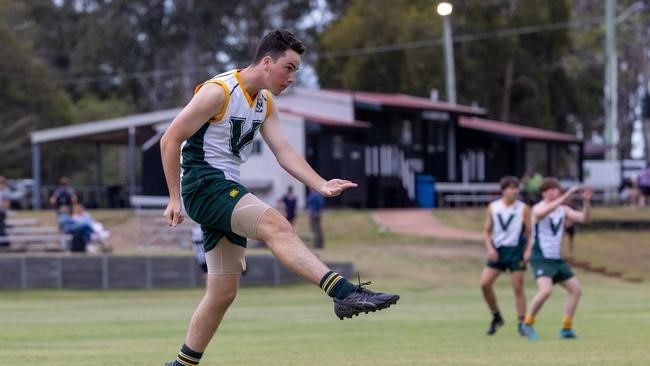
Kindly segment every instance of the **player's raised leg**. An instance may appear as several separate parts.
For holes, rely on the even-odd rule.
[[[373,292],[363,287],[364,284],[355,285],[339,274],[330,270],[326,265],[307,248],[297,235],[290,224],[280,213],[273,209],[268,209],[261,218],[257,230],[258,237],[268,245],[272,252],[286,267],[313,283],[320,286],[328,295],[334,299],[334,313],[341,319],[354,316],[359,314],[377,311],[389,307],[398,301],[399,296],[395,294]]]

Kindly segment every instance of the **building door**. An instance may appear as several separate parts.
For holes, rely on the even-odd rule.
[[[358,184],[358,187],[346,191],[341,195],[342,205],[345,207],[367,207],[367,184],[365,172],[365,154],[364,147],[358,144],[346,143],[344,146],[344,158],[341,165],[341,178],[349,180]]]

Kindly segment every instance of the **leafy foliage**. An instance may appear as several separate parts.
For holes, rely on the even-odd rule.
[[[444,89],[444,75],[440,19],[430,1],[415,1],[402,0],[379,2],[354,2],[345,15],[322,34],[319,45],[326,56],[336,50],[341,51],[391,44],[400,44],[404,46],[393,51],[358,55],[352,52],[340,57],[323,57],[318,64],[319,78],[323,87],[413,94],[428,97],[430,89]],[[507,120],[554,129],[564,129],[563,122],[573,105],[565,102],[570,83],[562,64],[556,61],[569,50],[570,42],[567,30],[502,37],[487,37],[477,42],[455,43],[455,59],[459,102],[466,104],[477,103],[488,108],[494,118],[505,116]],[[472,1],[454,1],[453,27],[455,35],[481,34],[493,30],[568,21],[571,16],[567,1],[532,0],[525,3],[510,1],[492,1],[479,4]],[[410,47],[414,40],[428,40],[429,47]],[[504,85],[507,78],[511,79],[510,85]],[[508,72],[508,63],[513,64]]]
[[[28,49],[20,44],[9,30],[4,20],[0,17],[0,52],[3,56],[0,74],[0,142],[0,167],[2,167],[2,174],[8,177],[24,177],[29,171],[30,163],[29,132],[41,128],[50,127],[71,122],[73,111],[73,104],[65,91],[61,90],[52,79],[48,69],[43,63],[32,58]]]
[[[293,0],[281,2],[220,0],[88,0],[34,1],[0,0],[1,41],[0,78],[2,111],[0,117],[3,126],[12,126],[0,132],[5,142],[1,148],[0,170],[3,174],[15,177],[30,176],[30,147],[26,132],[45,128],[178,106],[188,101],[196,84],[227,68],[244,67],[252,57],[256,43],[265,32],[277,27],[293,29],[307,44],[328,20],[307,20],[318,6],[328,13],[326,3],[316,0]],[[72,144],[56,143],[43,145],[43,152],[51,161],[43,162],[43,177],[45,182],[54,182],[61,174],[93,177],[94,166],[92,145],[76,142]],[[348,0],[339,0],[331,4],[342,7]]]

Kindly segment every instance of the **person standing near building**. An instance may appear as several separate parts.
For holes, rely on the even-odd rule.
[[[537,284],[538,290],[531,301],[525,319],[523,329],[525,335],[531,340],[538,340],[539,338],[533,326],[535,322],[535,317],[552,292],[553,285],[558,283],[568,291],[563,322],[559,334],[560,338],[568,339],[577,338],[572,326],[573,319],[582,291],[581,284],[573,273],[569,265],[561,256],[561,247],[563,240],[566,219],[576,223],[587,223],[590,219],[590,203],[593,192],[591,189],[582,189],[583,202],[581,211],[577,211],[564,203],[577,191],[578,187],[572,187],[562,194],[560,184],[556,178],[548,177],[543,180],[540,189],[542,200],[532,208],[532,222],[534,229],[534,238],[531,259],[531,265]]]
[[[6,221],[7,215],[11,205],[11,193],[7,185],[7,181],[4,176],[0,176],[0,237],[3,237],[7,235],[6,230]],[[5,240],[0,240],[0,246],[9,246],[9,242]]]
[[[205,256],[204,245],[203,233],[200,225],[196,224],[193,224],[191,229],[192,247],[198,265],[201,269],[204,275],[208,273],[207,265]]]
[[[520,182],[516,177],[505,176],[500,181],[502,197],[492,202],[488,205],[484,228],[484,242],[487,253],[487,261],[481,275],[480,284],[483,296],[492,314],[492,319],[486,332],[487,335],[493,335],[505,323],[498,306],[493,284],[499,275],[506,270],[510,271],[511,282],[515,297],[515,305],[519,320],[517,331],[523,335],[521,329],[525,314],[526,302],[524,291],[524,276],[526,269],[526,263],[530,257],[531,251],[531,237],[530,210],[528,206],[518,199]]]
[[[293,191],[293,186],[287,186],[287,192],[280,198],[279,203],[281,203],[285,214],[286,219],[293,225],[296,216],[296,212],[297,198]]]
[[[307,198],[307,207],[309,214],[309,220],[310,226],[313,236],[313,242],[314,248],[320,249],[324,249],[324,237],[322,227],[322,214],[325,204],[324,197],[317,192],[309,188],[309,192]]]
[[[524,192],[524,202],[527,204],[532,206],[538,202],[540,198],[539,187],[544,177],[538,172],[533,173],[526,173],[522,180]]]
[[[387,308],[398,301],[399,295],[369,291],[361,284],[355,285],[339,274],[331,270],[305,246],[284,216],[249,192],[240,182],[240,165],[246,162],[252,150],[252,142],[258,130],[282,167],[296,179],[327,197],[337,196],[347,189],[356,187],[355,183],[341,179],[325,180],[311,168],[302,155],[293,149],[282,131],[277,108],[271,95],[277,95],[294,82],[305,47],[292,33],[285,30],[274,30],[264,36],[258,46],[252,64],[243,69],[227,71],[197,86],[193,98],[172,122],[161,139],[162,161],[170,198],[164,214],[172,228],[183,221],[182,204],[188,216],[201,225],[204,236],[206,261],[208,269],[206,293],[193,314],[183,346],[174,361],[166,362],[167,366],[197,365],[237,293],[241,274],[245,267],[245,250],[247,238],[264,241],[283,265],[324,290],[334,300],[334,312],[340,319]]]

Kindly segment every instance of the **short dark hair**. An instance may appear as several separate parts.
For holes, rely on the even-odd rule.
[[[258,64],[266,55],[270,55],[275,60],[282,56],[289,48],[301,55],[306,51],[306,48],[302,42],[294,34],[287,30],[276,29],[276,30],[270,32],[263,37],[258,46],[253,60],[253,64]]]
[[[540,194],[546,191],[547,190],[557,188],[562,188],[558,179],[554,177],[548,177],[543,179],[539,187]]]
[[[512,187],[513,188],[519,188],[520,183],[518,178],[513,176],[505,176],[500,179],[500,188],[503,192],[504,189]]]

